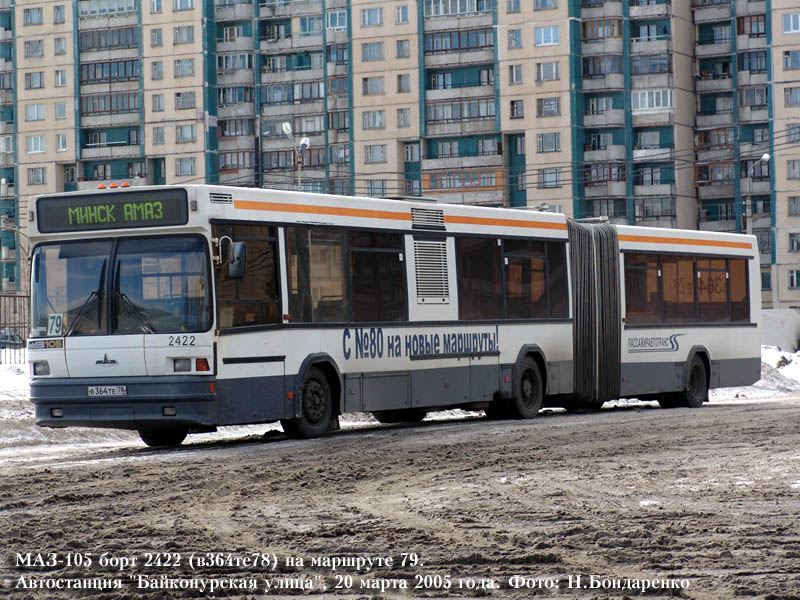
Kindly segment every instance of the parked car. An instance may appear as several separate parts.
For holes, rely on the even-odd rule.
[[[0,333],[0,349],[13,349],[24,348],[26,345],[25,340],[21,338],[18,334],[8,330],[2,330]]]

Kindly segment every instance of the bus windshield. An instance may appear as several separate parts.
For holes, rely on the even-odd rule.
[[[194,332],[209,330],[211,324],[211,307],[208,256],[203,238],[195,235],[151,238],[123,238],[116,241],[75,241],[41,245],[34,250],[32,261],[32,337],[145,333]]]

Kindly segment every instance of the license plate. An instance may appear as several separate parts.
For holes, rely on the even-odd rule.
[[[88,386],[88,396],[92,397],[97,396],[127,396],[127,387],[123,385],[111,386],[99,386]]]

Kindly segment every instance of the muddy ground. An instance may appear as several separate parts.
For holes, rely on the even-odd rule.
[[[591,414],[545,413],[527,422],[473,419],[400,427],[373,426],[309,441],[286,441],[280,434],[188,446],[175,451],[151,450],[135,443],[115,449],[21,461],[0,466],[0,537],[3,542],[2,593],[11,598],[259,598],[295,595],[379,598],[617,598],[638,596],[642,579],[670,588],[648,592],[647,597],[800,599],[800,397],[770,401],[712,404],[700,409],[619,408]],[[113,580],[123,589],[68,589],[64,587]],[[36,566],[39,553],[56,553],[58,567]],[[258,590],[209,589],[212,580],[227,586],[257,584]],[[136,559],[136,565],[100,566],[102,554],[116,561]],[[143,586],[142,581],[179,587],[171,590]],[[331,560],[351,560],[333,571]],[[34,589],[30,586],[62,585],[62,589]],[[372,568],[354,562],[373,559]]]

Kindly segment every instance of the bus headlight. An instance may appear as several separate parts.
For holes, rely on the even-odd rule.
[[[33,363],[33,375],[38,376],[46,376],[50,375],[50,370],[48,361],[39,361]]]
[[[191,372],[191,359],[185,358],[181,358],[179,359],[174,359],[174,372]]]

